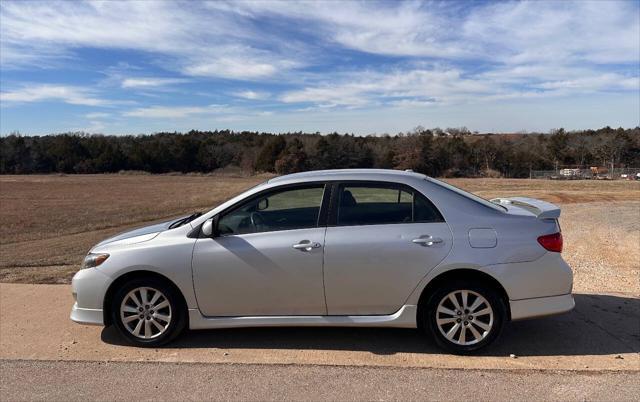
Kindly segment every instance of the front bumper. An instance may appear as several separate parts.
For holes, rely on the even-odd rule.
[[[71,320],[78,323],[94,325],[104,325],[103,306],[106,293],[112,279],[96,268],[89,268],[78,271],[74,276],[72,282],[72,290],[75,300],[70,316]]]
[[[511,320],[518,320],[541,317],[564,313],[570,311],[576,306],[572,294],[567,294],[563,295],[519,300],[510,300]]]
[[[82,308],[78,307],[77,301],[73,306],[70,316],[70,319],[76,323],[92,325],[104,325],[103,313],[103,309],[92,309]]]

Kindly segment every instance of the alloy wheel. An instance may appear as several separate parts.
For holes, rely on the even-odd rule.
[[[490,304],[485,297],[478,293],[470,290],[455,290],[443,297],[436,308],[436,324],[441,334],[449,341],[455,344],[465,346],[476,344],[486,338],[490,333],[494,324],[494,312]]]
[[[172,319],[172,311],[170,302],[164,294],[160,291],[151,287],[139,287],[132,290],[124,297],[120,307],[120,318],[122,323],[129,333],[138,338],[143,339],[150,339],[158,337],[167,331]]]

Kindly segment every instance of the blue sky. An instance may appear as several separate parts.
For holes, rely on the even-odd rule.
[[[560,127],[571,129],[640,126],[640,1],[424,2],[282,2],[260,1],[171,2],[167,1],[48,2],[3,0],[0,4],[0,132],[4,135],[14,131],[31,134],[77,131],[111,134],[126,134],[231,128],[235,130],[376,133],[407,131],[418,125],[429,127],[465,127],[483,132],[544,131]]]

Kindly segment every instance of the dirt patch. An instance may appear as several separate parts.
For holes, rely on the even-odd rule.
[[[640,197],[640,182],[617,180],[612,181],[602,180],[573,180],[569,181],[553,180],[501,179],[446,179],[447,182],[488,199],[499,197],[524,196],[540,199],[559,204],[597,202],[630,201],[638,201]]]
[[[190,213],[203,208],[210,208],[254,185],[265,180],[265,177],[231,177],[172,175],[27,175],[23,176],[0,176],[0,203],[1,207],[0,243],[7,244],[28,240],[43,239],[104,229],[125,227],[135,223],[152,221]]]
[[[70,283],[72,278],[78,270],[79,264],[71,265],[53,265],[31,266],[19,266],[0,268],[0,282],[11,283],[22,283],[27,284],[31,283],[44,284],[66,284]]]

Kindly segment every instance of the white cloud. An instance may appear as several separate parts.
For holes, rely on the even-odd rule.
[[[268,50],[260,43],[265,40],[249,25],[243,25],[232,15],[219,15],[205,14],[201,4],[196,2],[185,3],[161,1],[146,1],[124,2],[113,1],[97,2],[62,2],[4,2],[0,3],[3,68],[15,68],[28,65],[37,67],[38,59],[70,54],[75,49],[85,47],[107,49],[129,49],[143,51],[169,58],[164,60],[165,64],[188,75],[240,79],[266,78],[300,63],[280,53],[278,49]]]
[[[506,70],[501,74],[465,74],[461,69],[436,67],[431,69],[398,70],[387,72],[356,72],[345,74],[326,82],[286,92],[279,99],[285,103],[310,103],[316,108],[342,107],[357,108],[378,106],[387,104],[397,107],[430,107],[437,104],[474,103],[489,101],[567,96],[608,91],[633,91],[640,92],[640,78],[611,73],[597,74],[587,71],[580,74],[570,68],[564,68],[561,73],[540,75],[546,79],[531,80],[530,74],[523,71]]]
[[[279,98],[286,103],[311,103],[319,107],[361,107],[384,103],[396,105],[430,105],[436,102],[462,102],[503,99],[565,96],[588,91],[621,91],[638,90],[637,64],[640,60],[640,17],[636,4],[615,1],[545,2],[514,2],[492,3],[465,9],[447,3],[419,2],[388,3],[356,2],[341,3],[339,13],[331,2],[236,1],[231,4],[214,2],[210,7],[254,19],[274,16],[294,21],[303,32],[315,35],[329,44],[382,55],[409,56],[414,60],[433,57],[449,61],[455,67],[441,66],[431,70],[409,65],[399,66],[396,71],[373,70],[331,73],[312,78],[303,87],[285,92]],[[606,64],[620,64],[613,68],[627,73],[603,73]],[[626,68],[623,63],[633,63]]]
[[[243,91],[241,91],[233,93],[233,96],[250,100],[263,100],[269,98],[270,94],[266,92],[247,90]]]
[[[75,105],[96,106],[105,106],[113,103],[113,102],[95,97],[91,92],[86,89],[74,86],[54,85],[43,84],[43,85],[26,86],[19,89],[0,93],[0,100],[4,103],[23,103],[56,100]]]
[[[168,78],[146,77],[138,77],[134,78],[127,78],[123,79],[121,84],[122,88],[146,88],[162,87],[170,85],[183,83],[188,82],[188,80],[177,78]]]
[[[343,2],[337,10],[334,2],[251,1],[192,3],[160,2],[8,2],[1,2],[2,66],[8,68],[43,62],[47,65],[58,57],[72,57],[73,50],[79,47],[133,49],[171,57],[165,64],[187,75],[248,80],[273,78],[310,64],[322,63],[322,56],[314,46],[289,34],[285,36],[261,28],[260,24],[264,17],[276,17],[282,19],[304,34],[316,37],[320,43],[383,55],[439,58],[447,60],[477,60],[526,67],[532,64],[560,66],[583,62],[598,63],[637,63],[640,59],[640,20],[636,3],[615,1],[543,2],[510,2],[492,3],[463,8],[451,3],[421,2],[376,3],[372,2]],[[147,87],[155,86],[152,80]]]
[[[341,2],[338,10],[335,2],[303,1],[298,2],[280,1],[240,1],[233,3],[233,7],[216,2],[210,3],[211,7],[232,10],[240,15],[247,15],[256,18],[265,15],[274,15],[288,18],[297,22],[301,21],[302,29],[311,32],[318,32],[320,36],[348,48],[374,53],[393,55],[428,56],[441,56],[452,57],[470,54],[468,46],[457,43],[447,37],[458,29],[449,22],[439,10],[437,5],[433,5],[430,10],[426,10],[417,2],[397,2],[386,5],[370,2]]]
[[[582,61],[598,63],[631,63],[640,61],[640,18],[638,14],[637,3],[617,1],[599,1],[551,2],[510,2],[498,3],[479,8],[464,21],[462,32],[465,38],[481,44],[491,57],[509,64],[537,63],[542,62],[565,63],[576,63]]]
[[[227,107],[223,105],[210,105],[208,106],[154,106],[134,109],[123,113],[124,116],[143,118],[161,118],[176,119],[185,118],[193,115],[212,114],[217,114],[226,111]]]
[[[427,99],[423,100],[417,99],[402,99],[400,100],[394,100],[388,103],[394,106],[402,108],[407,107],[415,108],[417,107],[421,108],[424,107],[428,107],[432,106],[436,104],[433,99]]]
[[[199,63],[188,66],[183,70],[185,74],[196,76],[253,79],[267,77],[275,74],[278,68],[272,64],[266,63],[254,62],[250,60],[243,60],[228,58],[208,62]]]
[[[44,43],[52,48],[57,47],[64,49],[78,47],[122,48],[167,51],[177,47],[181,34],[179,29],[169,33],[165,28],[168,23],[178,23],[184,14],[175,9],[171,12],[159,2],[153,5],[145,2],[66,2],[2,2],[2,29],[3,40],[9,45],[18,45],[27,46],[32,44],[36,47]],[[155,25],[154,20],[160,23]]]
[[[243,76],[230,74],[237,58],[253,61],[246,71],[249,77],[260,77],[276,73],[271,67],[285,55],[300,62],[301,58],[282,53],[297,40],[290,37],[283,38],[261,30],[254,23],[264,16],[278,16],[297,24],[298,29],[348,48],[379,54],[438,57],[451,59],[468,58],[521,62],[572,56],[576,59],[600,62],[638,62],[638,40],[640,25],[636,4],[632,2],[608,1],[548,2],[502,2],[463,9],[455,5],[430,2],[397,2],[386,4],[367,2],[342,2],[338,11],[334,2],[302,1],[250,1],[193,3],[163,2],[7,2],[2,3],[2,38],[8,64],[34,56],[28,52],[14,52],[15,49],[31,48],[38,54],[51,56],[78,47],[118,48],[133,49],[188,57],[183,69],[199,75],[221,73],[226,77]]]
[[[638,39],[640,35],[640,20],[636,3],[620,1],[559,1],[501,2],[463,9],[454,3],[418,2],[401,2],[382,5],[370,2],[343,2],[337,12],[334,2],[240,1],[230,8],[240,15],[250,15],[256,18],[263,15],[275,15],[303,21],[308,30],[319,30],[323,37],[349,48],[377,54],[436,57],[450,59],[477,59],[519,63],[555,59],[564,57],[601,63],[620,62],[637,62],[640,58]]]
[[[94,112],[85,114],[85,115],[86,118],[91,120],[98,119],[103,119],[108,118],[112,115],[111,114],[102,112]]]
[[[545,82],[536,86],[545,89],[562,89],[573,90],[596,91],[636,90],[640,91],[640,77],[628,77],[617,74],[608,73],[599,75],[562,80]]]
[[[348,74],[342,77],[339,83],[330,83],[287,92],[282,96],[281,100],[286,103],[308,102],[323,106],[339,106],[358,107],[389,102],[398,105],[408,101],[432,103],[436,101],[441,103],[468,96],[482,96],[495,93],[498,89],[480,80],[462,77],[461,71],[456,69],[417,69],[413,70],[399,70],[386,73],[373,72]]]
[[[108,127],[101,121],[89,121],[89,124],[85,127],[79,129],[73,130],[76,131],[81,131],[89,133],[99,133],[105,130]]]

